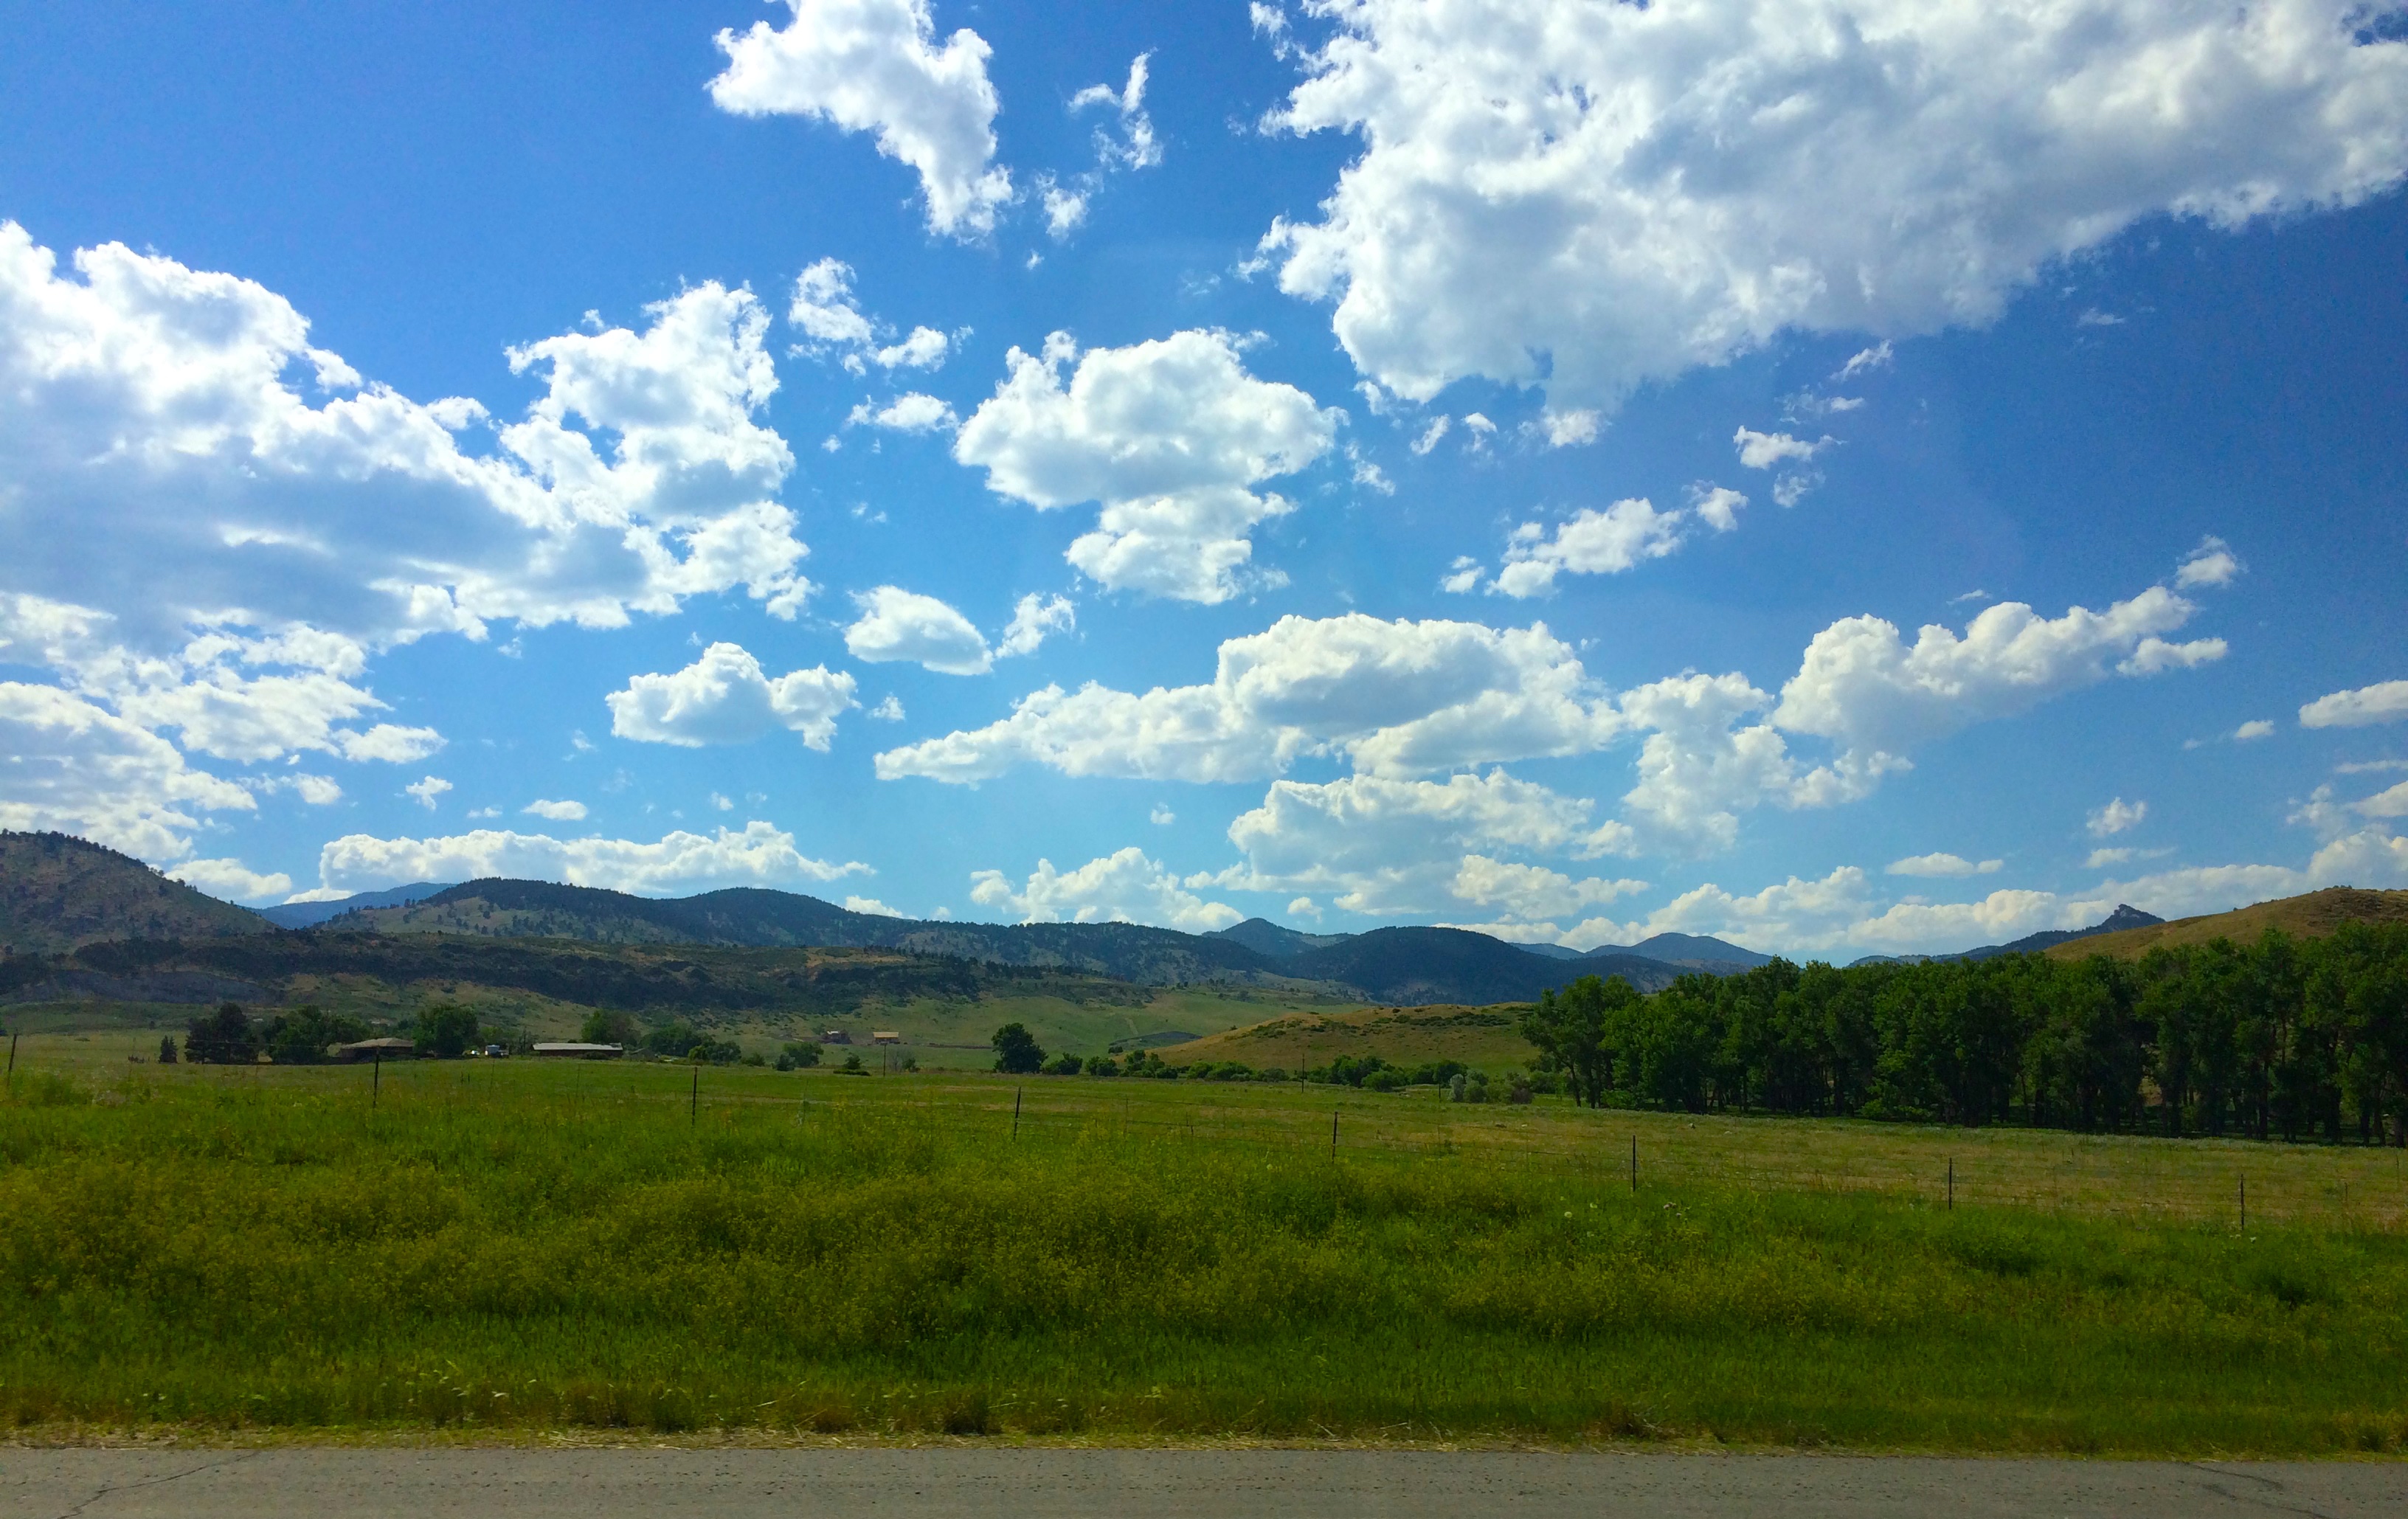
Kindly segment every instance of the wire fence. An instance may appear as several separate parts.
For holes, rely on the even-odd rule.
[[[695,1127],[796,1122],[869,1137],[882,1133],[976,1149],[1124,1151],[1132,1165],[1166,1145],[1388,1165],[1441,1164],[1473,1173],[1553,1174],[1586,1186],[1680,1192],[1879,1194],[1934,1208],[2010,1208],[2155,1222],[2382,1230],[2408,1227],[2408,1156],[2397,1148],[2093,1135],[2008,1127],[1954,1129],[1849,1120],[1586,1110],[1547,1098],[1527,1106],[1453,1103],[1424,1090],[1390,1095],[1292,1083],[1214,1083],[1033,1077],[1021,1081],[945,1073],[854,1077],[646,1064],[546,1065],[398,1062],[372,1068],[212,1068],[143,1076],[344,1100],[391,1123],[506,1112],[520,1122],[572,1124],[642,1114]]]

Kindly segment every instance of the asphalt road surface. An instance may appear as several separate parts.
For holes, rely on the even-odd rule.
[[[0,1512],[12,1519],[376,1519],[452,1513],[609,1519],[640,1515],[806,1516],[979,1514],[1313,1519],[1458,1519],[1480,1514],[1816,1519],[1820,1516],[2117,1516],[2207,1519],[2221,1515],[2408,1516],[2408,1463],[2184,1463],[1779,1455],[1044,1449],[599,1449],[270,1450],[0,1448]]]

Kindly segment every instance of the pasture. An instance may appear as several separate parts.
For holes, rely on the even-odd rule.
[[[1453,1104],[1429,1088],[1386,1096],[1318,1086],[931,1073],[894,1077],[646,1064],[500,1062],[223,1068],[136,1065],[137,1034],[29,1036],[0,1114],[0,1286],[15,1306],[0,1347],[0,1416],[27,1428],[539,1433],[566,1429],[1068,1438],[1716,1442],[1863,1448],[2254,1455],[2398,1451],[2408,1439],[2408,1185],[2395,1151],[1580,1110]]]

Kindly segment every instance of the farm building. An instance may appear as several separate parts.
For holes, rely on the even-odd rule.
[[[532,1046],[532,1053],[538,1057],[593,1059],[619,1059],[624,1053],[624,1047],[616,1043],[595,1043],[576,1041],[538,1041]]]
[[[343,1061],[368,1061],[414,1057],[417,1048],[411,1039],[395,1037],[386,1037],[337,1045],[334,1051],[336,1057]]]

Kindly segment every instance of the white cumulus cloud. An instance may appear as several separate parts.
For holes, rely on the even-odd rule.
[[[741,36],[724,29],[716,36],[728,66],[708,85],[718,107],[744,117],[785,114],[819,118],[847,132],[874,133],[879,152],[910,166],[920,177],[931,231],[964,237],[987,234],[1012,195],[1010,171],[992,163],[997,147],[992,124],[1001,105],[985,68],[991,50],[980,35],[964,27],[938,46],[927,0],[788,0],[794,20],[783,31],[759,21]]]
[[[983,674],[992,668],[993,656],[981,634],[967,617],[940,599],[889,585],[855,595],[860,617],[844,631],[848,649],[856,658],[871,663],[914,662],[934,672],[960,675]]]
[[[1598,747],[1621,727],[1609,697],[1595,689],[1570,650],[1541,625],[1501,631],[1460,622],[1387,622],[1358,613],[1328,619],[1283,618],[1266,632],[1223,642],[1213,683],[1131,694],[1090,683],[1074,694],[1051,685],[1020,700],[1012,715],[983,729],[959,732],[880,754],[881,778],[917,776],[959,782],[989,778],[1021,764],[1039,764],[1068,774],[1205,781],[1265,779],[1281,773],[1299,754],[1323,749],[1344,752],[1361,771],[1409,775],[1498,760],[1581,753]]]
[[[537,799],[521,810],[525,814],[554,822],[571,822],[583,821],[589,813],[584,803],[573,800]]]
[[[1275,222],[1263,244],[1288,293],[1335,302],[1334,332],[1363,374],[1416,401],[1468,375],[1544,388],[1557,406],[1609,406],[1640,383],[1728,359],[1788,329],[1904,336],[1987,322],[2045,268],[2159,214],[2234,227],[2263,217],[2358,204],[2397,186],[2408,165],[2408,48],[2358,45],[2334,0],[2275,0],[2242,7],[2209,0],[2014,0],[1973,7],[1925,0],[1697,0],[1641,6],[1604,0],[1357,0],[1316,7],[1335,35],[1298,54],[1305,77],[1269,123],[1296,132],[1351,132],[1364,143],[1312,223]]]
[[[2104,838],[2126,832],[2139,825],[2147,817],[2148,806],[2145,801],[2128,802],[2118,796],[2088,814],[2086,824],[2087,831],[2095,838]]]
[[[753,655],[738,644],[724,641],[711,644],[693,665],[671,674],[636,674],[625,688],[605,697],[612,714],[612,732],[622,738],[689,748],[752,742],[778,727],[796,732],[808,747],[824,752],[830,747],[839,715],[856,705],[854,677],[819,666],[770,679]]]
[[[949,404],[925,393],[909,392],[880,407],[865,400],[847,414],[847,426],[866,425],[911,435],[951,430],[958,425],[958,418]]]
[[[1014,613],[995,650],[996,658],[1033,655],[1050,635],[1071,632],[1076,626],[1076,610],[1072,603],[1061,595],[1043,596],[1033,593],[1022,596],[1015,605]]]
[[[1133,845],[1065,873],[1044,859],[1017,890],[1000,869],[973,871],[972,901],[1026,923],[1131,922],[1197,933],[1233,925],[1244,916],[1227,904],[1208,901],[1183,889],[1177,876]]]
[[[2020,713],[2046,700],[2106,678],[2112,657],[2132,654],[2146,642],[2172,651],[2155,636],[2180,626],[2198,610],[2192,604],[2158,586],[2097,613],[2076,605],[2057,619],[2042,618],[2024,603],[1999,603],[1975,615],[1961,637],[1942,624],[1926,624],[1910,648],[1891,623],[1864,615],[1833,623],[1811,640],[1799,673],[1784,686],[1774,721],[1785,731],[1823,736],[1857,753],[1897,753],[1972,724]],[[2181,658],[2117,665],[2121,673],[2141,674],[2194,661]]]
[[[2222,539],[2210,536],[2186,556],[2177,569],[2174,582],[2178,588],[2220,587],[2229,584],[2245,567]]]
[[[1011,349],[1007,378],[960,429],[953,449],[959,463],[986,469],[989,489],[1044,509],[1094,501],[1102,505],[1096,529],[1075,539],[1066,558],[1102,586],[1199,602],[1220,602],[1237,594],[1254,549],[1248,536],[1260,522],[1291,509],[1287,501],[1254,487],[1308,466],[1331,448],[1340,413],[1321,410],[1304,391],[1248,375],[1234,339],[1224,333],[1192,330],[1123,348],[1080,351],[1066,333],[1050,336],[1039,356]]]
[[[153,861],[177,859],[189,853],[192,836],[208,812],[256,810],[257,802],[244,788],[191,767],[170,742],[78,696],[49,686],[0,681],[0,827],[17,831],[70,832]]]
[[[1770,469],[1788,460],[1810,461],[1832,444],[1829,437],[1809,442],[1783,433],[1760,433],[1740,426],[1734,437],[1739,461],[1745,468]]]
[[[402,793],[431,812],[437,807],[439,797],[454,789],[452,783],[446,779],[430,775],[405,786]]]
[[[1551,537],[1539,523],[1525,523],[1510,536],[1503,564],[1494,588],[1508,596],[1524,599],[1551,592],[1559,574],[1612,574],[1627,571],[1643,560],[1670,555],[1679,548],[1682,511],[1657,512],[1644,497],[1619,500],[1604,510],[1583,509],[1571,519],[1558,524]]]
[[[2408,681],[2391,681],[2360,688],[2332,693],[2300,707],[2299,720],[2303,727],[2365,726],[2408,719]]]

